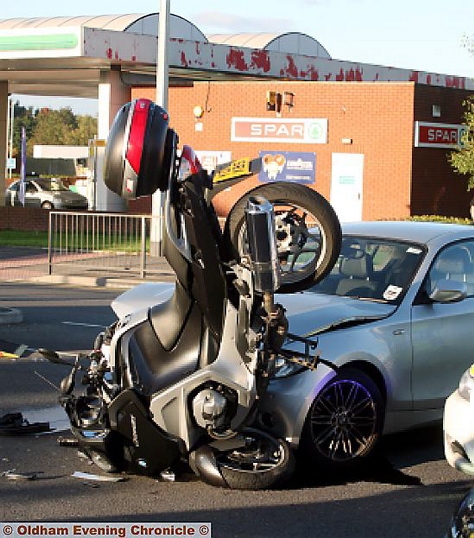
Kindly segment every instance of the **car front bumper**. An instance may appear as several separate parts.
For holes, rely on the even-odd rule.
[[[469,475],[474,475],[474,397],[470,401],[462,398],[457,389],[447,398],[444,409],[443,425],[445,457],[451,466]]]
[[[273,435],[283,438],[294,448],[298,447],[307,413],[313,401],[324,385],[336,374],[333,370],[322,364],[315,370],[307,370],[292,376],[281,378],[272,379],[267,391],[260,402],[259,411],[258,425]]]

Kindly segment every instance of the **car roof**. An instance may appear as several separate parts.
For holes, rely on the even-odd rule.
[[[362,221],[360,222],[342,223],[341,226],[343,234],[348,235],[359,235],[369,237],[382,237],[392,239],[411,241],[423,244],[427,244],[434,240],[452,241],[453,240],[474,237],[474,226],[468,225],[418,221]]]
[[[35,177],[31,177],[29,176],[25,178],[25,182],[34,181],[35,181],[39,178]],[[15,179],[17,180],[12,181],[10,185],[12,185],[20,182],[22,180],[18,179]]]

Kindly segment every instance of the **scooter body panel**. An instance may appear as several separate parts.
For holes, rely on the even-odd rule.
[[[237,346],[236,329],[238,325],[238,311],[228,302],[222,344],[216,357],[209,357],[207,366],[199,367],[199,356],[203,346],[188,348],[186,342],[181,342],[176,346],[177,362],[173,364],[173,351],[160,350],[155,342],[152,348],[153,354],[148,362],[144,360],[135,335],[145,327],[150,331],[148,320],[121,335],[122,355],[126,363],[124,370],[129,373],[132,385],[150,399],[150,410],[154,421],[159,427],[173,435],[182,439],[189,451],[207,432],[196,423],[191,411],[192,399],[201,389],[221,387],[235,395],[235,409],[229,427],[238,427],[248,414],[255,401],[256,395],[255,363],[256,351],[254,360],[245,362]],[[191,344],[197,342],[196,334],[200,329],[196,322],[188,322],[185,331],[189,331]],[[186,335],[181,336],[186,339]]]
[[[111,307],[119,320],[132,312],[156,305],[166,301],[172,296],[175,286],[174,282],[146,282],[133,287],[119,295],[116,299],[111,302]]]
[[[113,400],[108,409],[111,428],[119,435],[123,450],[123,460],[125,468],[130,472],[141,474],[153,475],[166,469],[178,460],[185,452],[185,447],[180,439],[161,429],[153,422],[148,411],[132,388],[121,393]]]

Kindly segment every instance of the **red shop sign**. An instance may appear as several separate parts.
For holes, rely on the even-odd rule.
[[[424,122],[415,122],[415,147],[451,148],[461,145],[461,137],[467,128],[465,125],[455,124],[430,123]]]

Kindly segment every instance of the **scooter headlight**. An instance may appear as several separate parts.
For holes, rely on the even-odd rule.
[[[469,369],[465,371],[460,380],[458,388],[458,391],[461,397],[469,401],[471,397],[471,393],[474,389],[474,363]]]
[[[275,361],[274,368],[272,374],[272,378],[282,378],[290,376],[300,372],[305,369],[302,365],[294,362],[289,361],[282,357],[277,357]]]

